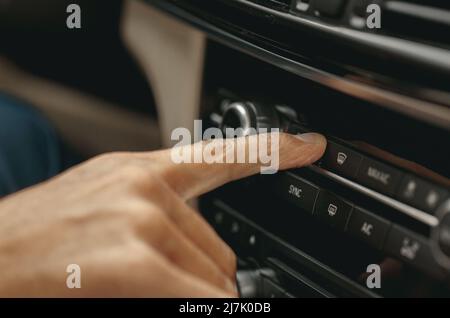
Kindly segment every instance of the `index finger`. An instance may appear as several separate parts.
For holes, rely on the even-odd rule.
[[[326,139],[321,134],[309,133],[301,135],[293,135],[282,133],[270,133],[230,139],[216,139],[191,145],[165,150],[158,153],[157,157],[164,179],[175,192],[185,199],[189,199],[201,195],[229,182],[259,173],[270,166],[276,170],[283,170],[310,165],[322,157],[326,148]],[[179,163],[176,155],[184,155],[188,162]],[[226,160],[233,157],[234,161]]]

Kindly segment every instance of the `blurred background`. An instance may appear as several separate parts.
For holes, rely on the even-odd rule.
[[[148,6],[144,1],[132,0],[89,1],[47,0],[0,0],[0,111],[0,182],[0,196],[13,192],[46,179],[74,164],[101,153],[115,151],[148,151],[171,145],[170,134],[175,127],[191,127],[198,114],[200,101],[205,41],[204,34]],[[68,29],[66,22],[68,17],[67,6],[75,2],[81,9],[81,29]]]
[[[58,0],[0,0],[0,110],[0,178],[3,184],[0,188],[0,196],[7,194],[44,180],[72,165],[97,154],[110,151],[149,150],[160,148],[162,143],[157,111],[150,81],[125,45],[122,32],[126,11],[126,2],[121,0],[97,1],[80,0],[76,2],[81,8],[81,29],[67,29],[66,20],[69,15],[65,10],[74,1]],[[129,8],[128,14],[134,14],[135,9]]]
[[[74,1],[58,0],[42,0],[38,1],[26,0],[1,0],[0,5],[0,32],[2,40],[0,44],[0,91],[4,94],[9,94],[39,109],[56,125],[72,149],[84,157],[110,150],[141,150],[158,147],[160,143],[156,125],[157,113],[150,83],[124,45],[121,36],[120,29],[124,11],[124,1],[119,0],[103,1],[77,1],[82,10],[82,28],[70,30],[66,26],[66,7]]]

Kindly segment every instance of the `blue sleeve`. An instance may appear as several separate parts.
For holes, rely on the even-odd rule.
[[[62,170],[61,163],[61,158],[60,143],[54,130],[47,120],[38,112],[24,103],[7,95],[0,94],[0,197],[14,192],[43,181],[57,174]]]

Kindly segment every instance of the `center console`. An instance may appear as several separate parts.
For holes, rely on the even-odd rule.
[[[245,1],[153,1],[147,2],[205,31],[209,37],[206,54],[201,115],[209,127],[276,128],[294,135],[314,131],[327,136],[328,144],[324,157],[312,166],[270,175],[259,175],[227,185],[201,198],[199,207],[206,218],[237,253],[239,260],[238,279],[242,296],[253,297],[450,297],[450,50],[439,30],[450,30],[450,8],[445,1],[372,1],[383,9],[386,25],[379,30],[368,29],[360,23],[366,19],[366,1],[273,0]],[[408,30],[391,21],[415,21]]]

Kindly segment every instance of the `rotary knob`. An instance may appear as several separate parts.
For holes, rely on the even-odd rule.
[[[442,220],[440,225],[439,238],[439,246],[441,250],[446,256],[450,258],[450,214],[449,212]]]
[[[450,199],[441,205],[436,214],[439,220],[439,226],[435,227],[432,232],[433,244],[433,249],[435,256],[437,260],[446,270],[450,271]]]
[[[220,127],[227,137],[231,137],[230,134],[231,131],[234,137],[248,136],[254,134],[262,129],[279,128],[279,118],[275,109],[270,107],[266,107],[259,103],[247,102],[235,102],[228,105],[225,109],[223,113],[221,125]]]
[[[238,289],[240,298],[266,298],[270,296],[270,290],[266,289],[264,281],[268,279],[275,281],[278,281],[276,273],[272,269],[266,268],[261,269],[243,270],[238,271],[236,276]]]

